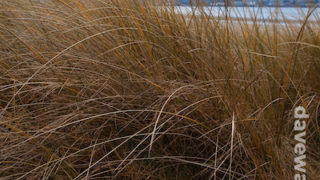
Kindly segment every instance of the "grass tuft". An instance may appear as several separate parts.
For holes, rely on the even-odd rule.
[[[35,0],[25,1],[0,1],[0,179],[115,179],[291,179],[294,175],[294,155],[293,109],[299,105],[304,106],[310,115],[307,124],[307,179],[320,179],[320,153],[319,109],[320,105],[320,15],[316,8],[311,8],[301,21],[286,20],[286,15],[277,9],[278,16],[270,19],[261,19],[256,12],[250,12],[250,18],[233,17],[228,14],[216,16],[200,3],[193,5],[189,14],[181,14],[173,4],[162,6],[152,1],[110,0],[48,0],[44,3]]]

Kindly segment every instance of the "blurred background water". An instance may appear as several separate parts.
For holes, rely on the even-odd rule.
[[[206,14],[211,15],[218,17],[224,18],[227,12],[229,18],[251,19],[254,19],[262,21],[264,20],[268,21],[272,20],[285,21],[293,21],[297,22],[305,20],[308,14],[313,9],[309,8],[305,8],[299,7],[301,8],[289,7],[278,7],[280,8],[272,7],[229,7],[225,8],[225,7],[212,6],[210,7],[204,7],[203,9]],[[199,15],[200,13],[199,9],[192,8],[191,6],[176,6],[175,9],[176,12],[188,15],[192,14]],[[308,20],[311,21],[319,21],[320,19],[319,13],[320,11],[318,7],[316,10],[314,10]]]

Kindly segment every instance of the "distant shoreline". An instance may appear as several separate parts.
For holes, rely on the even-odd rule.
[[[277,7],[282,8],[280,7],[305,8],[309,8],[317,6],[320,6],[320,1],[317,0],[313,2],[310,0],[310,3],[300,0],[290,1],[290,0],[285,2],[284,0],[266,0],[262,2],[255,0],[244,0],[246,1],[238,0],[231,0],[227,1],[223,0],[218,0],[214,1],[206,1],[206,3],[202,3],[201,5],[209,7],[216,7],[225,6],[225,2],[227,2],[227,6],[230,7]],[[183,1],[185,2],[179,2],[174,5],[178,6],[192,6],[189,2]],[[197,5],[192,5],[195,6]]]
[[[320,5],[312,6],[296,6],[284,5],[280,6],[268,5],[260,5],[262,6],[257,5],[253,6],[241,5],[228,5],[225,7],[246,7],[251,8],[249,7],[260,8],[295,8],[293,9],[298,8],[305,8],[307,9],[317,7],[315,8],[320,8]],[[223,8],[226,6],[222,5],[206,5],[202,7],[219,7]],[[176,5],[174,6],[181,7],[197,7],[195,6],[184,4],[178,4],[180,5]],[[159,6],[163,6],[165,5],[161,5]]]
[[[290,8],[260,7],[262,8],[256,7],[228,7],[228,18],[232,20],[241,20],[239,21],[245,20],[263,22],[277,22],[275,23],[287,22],[294,23],[298,24],[304,20],[309,10],[308,8]],[[225,7],[204,7],[204,12],[217,18],[218,19],[223,20],[225,16],[226,12]],[[197,15],[201,12],[200,11],[189,6],[176,6],[175,10],[177,13],[181,13],[186,15],[194,13]],[[314,22],[318,20],[317,15],[311,15],[308,20],[310,22]],[[318,8],[314,13],[316,14],[320,12]]]

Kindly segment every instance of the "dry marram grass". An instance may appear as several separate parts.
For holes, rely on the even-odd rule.
[[[300,104],[307,107],[309,115],[307,137],[308,158],[307,165],[309,179],[319,179],[320,155],[319,111],[320,93],[320,19],[311,22],[306,18],[301,24],[286,22],[227,19],[220,19],[204,12],[199,5],[199,14],[185,15],[172,11],[172,7],[157,6],[150,2],[123,0],[50,0],[45,3],[13,0],[0,2],[0,148],[0,179],[94,179],[115,177],[121,179],[289,179],[294,175],[293,162],[293,108]]]

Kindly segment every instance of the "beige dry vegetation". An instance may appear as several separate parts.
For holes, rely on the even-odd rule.
[[[306,106],[311,117],[308,121],[307,140],[308,155],[307,166],[308,179],[319,179],[320,155],[319,109],[320,101],[320,18],[310,23],[307,18],[302,24],[272,21],[267,23],[246,20],[242,21],[232,20],[227,23],[207,14],[185,16],[174,12],[167,8],[155,7],[150,3],[136,2],[129,0],[51,0],[46,2],[10,0],[0,2],[0,179],[97,179],[101,178],[132,179],[292,179],[294,172],[293,108],[299,105]]]

